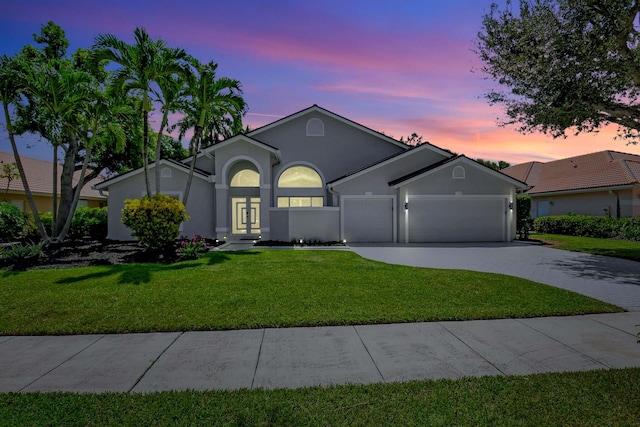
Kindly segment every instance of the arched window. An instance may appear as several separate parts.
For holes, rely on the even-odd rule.
[[[324,136],[324,125],[322,121],[320,119],[316,118],[312,118],[307,122],[306,127],[306,135],[309,136]]]
[[[453,172],[452,177],[454,179],[465,179],[465,169],[461,166],[457,166],[453,168]]]
[[[232,187],[259,187],[260,183],[260,177],[259,173],[253,170],[249,169],[242,169],[236,173],[231,180],[230,185]]]
[[[324,190],[322,178],[313,168],[306,166],[299,165],[288,168],[280,175],[277,185],[280,193],[277,199],[277,206],[281,208],[309,208],[322,207],[324,204],[324,198],[323,194]]]
[[[312,168],[305,166],[293,166],[284,171],[280,176],[278,182],[278,187],[283,188],[322,188],[323,186],[322,179],[318,173]]]

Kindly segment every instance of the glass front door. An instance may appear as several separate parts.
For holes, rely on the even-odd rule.
[[[232,223],[232,234],[239,235],[260,235],[260,197],[231,197]]]

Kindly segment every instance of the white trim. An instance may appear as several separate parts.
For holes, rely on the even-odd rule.
[[[97,190],[101,190],[107,188],[112,185],[123,180],[128,179],[143,172],[145,168],[141,167],[125,173],[97,184],[92,187]],[[183,164],[179,162],[175,163],[162,158],[159,164],[165,165],[173,169],[181,170],[187,174],[189,171],[189,166]],[[208,182],[210,175],[204,175],[195,169],[193,176]],[[155,169],[155,162],[149,163],[149,170]]]
[[[344,231],[344,201],[351,199],[391,199],[392,203],[392,242],[397,242],[397,227],[398,223],[397,212],[397,195],[341,195],[339,200],[340,206],[340,239],[342,242],[345,238]]]
[[[205,156],[211,156],[210,153],[215,151],[228,145],[241,141],[246,142],[271,153],[275,155],[278,160],[280,160],[280,153],[279,149],[270,146],[245,134],[240,134],[220,142],[212,145],[204,149],[197,155],[198,157]],[[186,162],[190,160],[192,156],[182,161]]]

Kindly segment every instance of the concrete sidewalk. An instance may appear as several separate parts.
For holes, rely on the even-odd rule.
[[[0,392],[57,391],[86,392],[148,392],[189,389],[290,388],[320,385],[385,382],[491,375],[520,375],[536,373],[634,367],[640,367],[640,344],[636,343],[640,312],[562,317],[330,327],[106,335],[0,337]]]

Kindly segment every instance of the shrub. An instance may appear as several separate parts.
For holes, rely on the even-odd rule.
[[[40,243],[17,244],[7,247],[1,247],[0,254],[0,260],[12,262],[24,261],[30,258],[38,258],[42,255],[43,251],[44,242],[38,242]]]
[[[75,238],[89,237],[93,239],[100,240],[105,240],[107,235],[108,213],[107,208],[98,208],[78,207],[74,215],[70,232],[70,237]]]
[[[199,258],[203,254],[207,252],[206,243],[205,239],[201,236],[196,236],[189,239],[183,236],[179,245],[178,249],[176,249],[176,254],[181,260],[195,259]]]
[[[518,195],[516,201],[516,211],[517,215],[516,222],[517,231],[520,239],[528,239],[531,228],[532,223],[531,218],[531,213],[532,201],[530,196],[526,195]]]
[[[539,217],[534,220],[534,229],[542,233],[559,234],[583,237],[608,238],[618,238],[628,240],[640,241],[640,217],[628,218],[614,218],[602,216],[576,215],[567,215]]]
[[[157,194],[152,197],[144,197],[140,199],[127,199],[122,213],[122,223],[132,230],[132,234],[139,239],[140,243],[149,249],[156,250],[167,250],[173,243],[178,236],[180,223],[189,219],[183,204],[178,200],[162,194]]]
[[[15,206],[9,203],[1,202],[0,205],[0,242],[11,242],[22,238],[26,221],[24,214]]]

